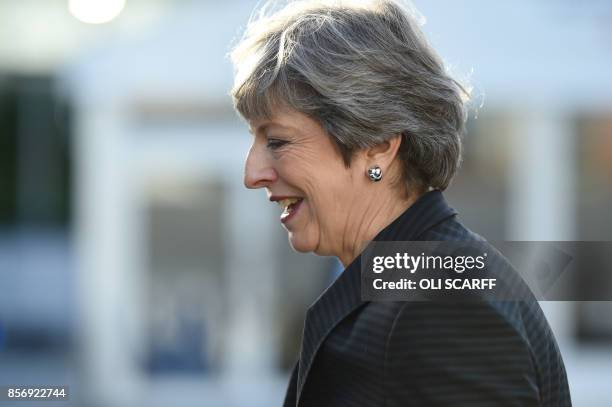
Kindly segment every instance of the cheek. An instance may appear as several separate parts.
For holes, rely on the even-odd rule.
[[[310,195],[309,216],[310,221],[320,234],[323,239],[330,236],[341,232],[348,213],[356,198],[354,189],[350,179],[341,177],[336,173],[328,176],[324,178],[315,186]]]

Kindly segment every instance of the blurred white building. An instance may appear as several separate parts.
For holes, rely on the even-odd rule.
[[[23,40],[26,46],[0,45],[0,55],[6,56],[4,69],[57,72],[74,108],[75,243],[68,256],[76,256],[77,335],[84,405],[172,405],[259,406],[280,405],[288,379],[280,368],[292,346],[287,339],[300,333],[301,313],[324,283],[330,264],[324,259],[290,254],[277,220],[278,213],[261,192],[247,191],[242,184],[242,167],[250,136],[232,109],[228,94],[232,81],[232,67],[226,55],[247,20],[255,1],[132,1],[114,24],[92,28],[71,21],[63,2],[54,1],[35,11],[41,4],[29,0],[13,6],[4,3],[0,6],[18,18],[56,16],[57,27],[43,27]],[[579,160],[575,116],[612,113],[612,55],[609,27],[612,5],[602,1],[585,3],[519,0],[511,2],[414,0],[427,22],[423,29],[457,76],[472,82],[479,117],[468,136],[466,152],[493,170],[484,176],[481,166],[470,171],[470,156],[448,195],[468,226],[490,238],[513,240],[547,240],[610,239],[610,235],[585,236],[579,229]],[[612,379],[612,347],[585,344],[577,339],[578,309],[572,302],[541,303],[557,336],[567,368],[574,406],[609,406],[612,399],[607,387]],[[599,303],[590,310],[609,312],[609,303]],[[48,37],[48,52],[37,55],[44,37]],[[474,192],[485,198],[474,203]]]

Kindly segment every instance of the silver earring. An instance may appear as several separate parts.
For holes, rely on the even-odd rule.
[[[367,174],[369,178],[372,182],[377,182],[381,180],[382,178],[382,169],[377,165],[372,167],[367,170]]]

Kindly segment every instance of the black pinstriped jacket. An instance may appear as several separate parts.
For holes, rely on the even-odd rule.
[[[342,407],[347,406],[387,407],[406,406],[570,406],[571,402],[565,369],[557,344],[537,301],[453,303],[433,302],[363,302],[360,297],[360,261],[359,256],[307,311],[300,357],[291,375],[284,406]],[[425,194],[397,219],[378,234],[374,241],[405,241],[482,240],[456,220],[456,211],[449,207],[439,191],[432,191]]]

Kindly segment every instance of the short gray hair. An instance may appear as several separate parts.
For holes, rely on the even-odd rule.
[[[409,9],[391,0],[354,1],[303,1],[293,2],[272,13],[265,6],[250,20],[243,38],[231,53],[235,68],[235,82],[231,93],[236,109],[246,119],[269,118],[276,107],[289,107],[318,121],[339,148],[345,163],[348,167],[354,150],[379,144],[397,135],[403,136],[398,155],[403,165],[402,176],[406,190],[447,189],[461,161],[461,137],[465,129],[469,91],[449,75],[442,61],[423,36],[417,18]]]

